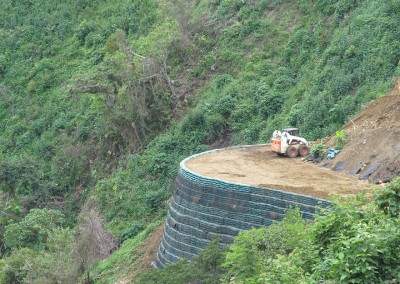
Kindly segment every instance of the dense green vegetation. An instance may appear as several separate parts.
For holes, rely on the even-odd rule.
[[[395,201],[400,191],[400,179],[398,178],[385,189],[377,191],[373,199],[360,196],[355,200],[338,203],[332,208],[324,212],[312,223],[307,222],[302,219],[298,210],[288,210],[285,219],[266,228],[254,229],[240,234],[230,247],[228,252],[224,252],[215,248],[207,250],[208,262],[203,263],[196,259],[196,268],[202,270],[200,274],[193,267],[193,263],[188,264],[180,263],[171,265],[164,270],[153,270],[142,273],[138,279],[139,283],[193,283],[195,279],[201,283],[268,283],[272,284],[285,283],[400,283],[399,256],[400,233],[399,224],[399,204]],[[212,280],[208,280],[207,275],[213,271],[217,272]],[[213,258],[219,261],[209,262]]]
[[[0,19],[0,188],[0,283],[30,283],[92,281],[103,283],[115,281],[135,264],[134,253],[142,240],[164,217],[179,161],[188,155],[219,145],[265,142],[276,127],[299,126],[308,139],[315,139],[335,132],[364,105],[385,93],[399,74],[400,45],[400,1],[365,0],[302,0],[298,1],[280,0],[203,0],[95,1],[79,0],[58,2],[1,0]],[[121,245],[119,261],[98,262],[107,254],[98,252],[98,247],[116,248],[116,243]],[[102,238],[96,244],[88,228],[95,228]]]

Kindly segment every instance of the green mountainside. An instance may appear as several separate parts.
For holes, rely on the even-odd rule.
[[[287,126],[299,126],[307,139],[317,139],[337,131],[366,104],[385,94],[400,73],[400,0],[176,0],[119,0],[113,1],[91,0],[50,1],[38,0],[0,0],[0,230],[0,283],[114,283],[135,267],[135,252],[148,234],[164,219],[179,161],[191,154],[217,147],[267,142],[273,130]],[[238,264],[232,254],[225,268],[232,272]],[[341,273],[326,272],[331,279],[341,279]],[[396,226],[393,222],[380,230],[386,233]],[[377,222],[382,215],[370,217]]]

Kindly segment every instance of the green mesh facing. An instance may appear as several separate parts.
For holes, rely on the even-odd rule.
[[[173,197],[168,212],[165,230],[154,264],[159,268],[165,268],[168,264],[177,262],[181,257],[189,260],[201,250],[205,248],[213,239],[219,238],[221,246],[231,244],[238,233],[248,229],[269,226],[272,222],[281,220],[288,208],[297,206],[305,219],[312,220],[319,209],[330,206],[331,202],[323,199],[267,188],[262,188],[220,180],[199,175],[186,168],[185,162],[197,156],[197,155],[188,158],[181,162],[179,172],[176,179]],[[213,150],[202,154],[221,150]]]

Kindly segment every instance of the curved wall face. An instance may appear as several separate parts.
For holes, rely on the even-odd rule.
[[[255,227],[256,228],[268,226],[275,220],[281,220],[287,208],[298,206],[305,219],[313,219],[317,208],[330,206],[330,201],[277,190],[248,186],[205,177],[195,174],[185,167],[185,160],[182,163],[175,184],[174,192],[168,213],[164,233],[156,259],[155,264],[158,268],[164,268],[167,264],[176,262],[181,258],[190,259],[209,244],[214,239],[219,237],[223,246],[232,243],[239,232]]]

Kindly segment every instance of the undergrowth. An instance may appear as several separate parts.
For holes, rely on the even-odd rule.
[[[400,221],[397,217],[398,210],[393,206],[393,193],[400,191],[400,178],[397,178],[384,189],[375,189],[375,197],[360,195],[346,201],[335,202],[332,207],[322,210],[313,222],[303,220],[298,208],[288,210],[284,219],[265,228],[253,229],[239,234],[232,245],[223,251],[216,247],[217,241],[215,241],[190,263],[183,261],[168,266],[163,270],[152,270],[144,272],[136,279],[138,283],[267,283],[275,284],[284,283],[400,283],[399,267]],[[205,257],[219,259],[212,265],[204,266],[201,260]],[[218,271],[211,282],[207,277],[210,271]]]

